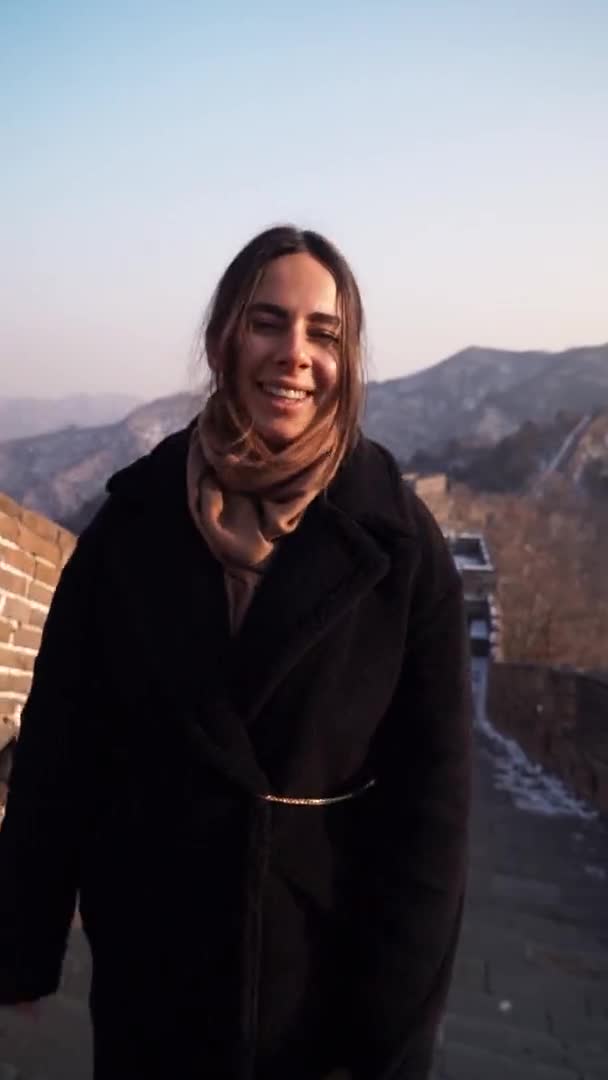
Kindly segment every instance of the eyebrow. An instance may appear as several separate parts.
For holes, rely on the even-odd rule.
[[[255,302],[249,306],[248,313],[268,314],[283,319],[289,319],[289,311],[282,306],[267,302]],[[306,317],[310,322],[327,325],[336,328],[340,327],[340,319],[337,315],[321,312],[312,312]]]

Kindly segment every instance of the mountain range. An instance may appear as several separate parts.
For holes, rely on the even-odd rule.
[[[27,439],[11,440],[0,444],[0,489],[26,506],[36,510],[63,524],[68,524],[84,505],[103,491],[107,479],[112,473],[149,451],[167,435],[185,425],[197,411],[191,395],[183,394],[161,399],[138,408],[121,421],[93,428],[69,428]]]
[[[511,351],[470,347],[425,370],[398,379],[369,383],[363,427],[366,433],[389,446],[403,467],[410,466],[415,452],[439,453],[443,471],[450,471],[450,440],[457,440],[458,454],[482,457],[510,437],[528,420],[549,432],[539,436],[546,457],[557,450],[576,422],[608,408],[608,344],[567,350],[559,353]],[[164,436],[184,425],[196,412],[201,403],[191,395],[183,394],[160,399],[136,409],[120,422],[88,428],[74,428],[28,438],[0,442],[0,490],[65,524],[83,520],[83,508],[93,500],[95,506],[111,473],[152,448]],[[486,464],[490,472],[499,465]]]
[[[583,414],[608,405],[608,345],[575,348],[556,353],[527,351],[522,352],[470,347],[425,370],[403,378],[370,384],[365,430],[386,444],[403,463],[417,450],[440,446],[452,438],[466,439],[472,443],[491,445],[515,431],[526,419],[549,423],[561,409]]]
[[[132,395],[106,394],[77,394],[56,398],[0,396],[0,441],[17,438],[30,437],[70,426],[87,427],[105,425],[121,420],[139,404],[141,400]]]

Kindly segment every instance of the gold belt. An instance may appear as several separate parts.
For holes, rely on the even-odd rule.
[[[337,796],[324,798],[311,798],[282,796],[270,794],[261,794],[258,796],[261,800],[272,803],[301,806],[327,806],[358,797],[374,786],[376,782],[375,778],[372,778],[359,788],[349,792]]]

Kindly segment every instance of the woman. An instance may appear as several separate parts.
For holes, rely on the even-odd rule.
[[[362,309],[357,285],[343,257],[320,235],[280,226],[257,236],[238,254],[220,281],[208,319],[204,344],[216,387],[198,420],[110,480],[107,503],[80,539],[55,594],[24,715],[0,846],[0,1001],[33,1001],[56,990],[76,896],[93,957],[92,1009],[96,1080],[179,1077],[183,1080],[319,1080],[337,1071],[359,1080],[421,1080],[428,1076],[435,1033],[448,988],[462,908],[470,772],[469,681],[460,581],[437,526],[419,500],[405,489],[391,455],[360,435]]]

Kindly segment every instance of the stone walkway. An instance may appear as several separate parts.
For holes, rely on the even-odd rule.
[[[608,825],[571,797],[560,784],[529,763],[517,745],[493,732],[481,710],[477,720],[477,752],[470,888],[455,978],[450,997],[438,1067],[439,1080],[606,1080],[608,1076]]]
[[[608,1076],[608,828],[536,769],[531,769],[515,747],[496,736],[479,717],[479,724],[470,890],[459,957],[438,1059],[437,1080],[605,1080]],[[45,1004],[40,1022],[21,1019],[8,1010],[0,1010],[0,1080],[90,1080],[90,1037],[86,1009],[88,958],[80,930],[74,930],[61,993]]]

